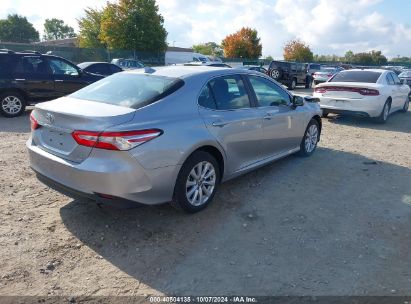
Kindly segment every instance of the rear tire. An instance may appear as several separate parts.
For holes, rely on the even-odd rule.
[[[390,100],[387,100],[385,104],[379,117],[376,118],[376,122],[383,124],[387,122],[390,110],[391,104]]]
[[[1,94],[0,95],[0,114],[5,117],[10,118],[17,117],[23,114],[25,110],[26,106],[26,102],[24,97],[19,93],[15,92],[5,92]]]
[[[184,163],[178,175],[174,191],[173,200],[172,205],[178,209],[182,209],[188,213],[196,213],[206,208],[212,201],[217,190],[220,180],[220,173],[218,163],[214,157],[208,153],[203,151],[197,151],[190,156]]]
[[[411,99],[411,95],[410,94],[404,104],[403,108],[402,108],[401,112],[405,113],[408,112],[410,99]]]
[[[320,129],[319,124],[316,119],[311,119],[307,127],[300,145],[300,148],[299,155],[303,157],[308,157],[312,155],[316,149],[318,143],[320,138]]]

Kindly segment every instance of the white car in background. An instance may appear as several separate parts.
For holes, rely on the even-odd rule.
[[[402,83],[398,77],[394,72],[380,69],[373,69],[365,70],[356,69],[350,70],[342,71],[335,75],[327,82],[317,85],[314,91],[314,97],[320,98],[320,106],[323,112],[325,118],[329,113],[357,115],[376,118],[377,122],[384,123],[387,121],[389,114],[398,111],[407,112],[410,100],[410,87]]]

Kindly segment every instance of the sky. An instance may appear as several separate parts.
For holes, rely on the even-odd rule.
[[[194,44],[212,41],[220,43],[225,36],[237,31],[245,26],[257,29],[263,46],[263,55],[281,59],[284,44],[291,39],[299,38],[310,46],[315,54],[329,54],[344,55],[347,50],[357,52],[380,50],[388,57],[411,56],[411,4],[411,0],[157,0],[160,12],[165,17],[165,27],[168,32],[168,44],[181,47],[190,47]],[[85,8],[90,7],[98,8],[104,6],[106,0],[0,0],[0,18],[5,18],[7,14],[16,13],[26,16],[39,32],[43,32],[43,23],[46,18],[57,18],[62,19],[76,30],[78,29],[77,19],[83,16]]]

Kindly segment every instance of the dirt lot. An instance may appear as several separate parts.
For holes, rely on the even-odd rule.
[[[223,185],[210,208],[198,214],[188,215],[176,211],[167,205],[124,210],[107,207],[100,208],[90,202],[73,200],[50,190],[37,181],[29,166],[24,144],[29,136],[28,111],[25,116],[15,119],[0,118],[0,212],[1,216],[0,235],[0,295],[132,295],[155,294],[202,295],[231,294],[266,295],[409,295],[411,283],[411,112],[392,115],[387,125],[377,125],[367,120],[332,116],[324,121],[323,138],[317,151],[310,159],[292,156]]]

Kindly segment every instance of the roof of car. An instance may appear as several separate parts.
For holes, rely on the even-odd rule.
[[[147,67],[142,69],[134,70],[127,71],[126,73],[144,74],[148,74],[162,76],[178,78],[185,78],[197,75],[208,75],[212,76],[220,74],[229,73],[231,74],[236,73],[244,73],[248,70],[242,69],[234,69],[223,67],[213,67],[198,65],[200,66],[196,66],[176,66],[154,67]]]
[[[379,73],[390,72],[390,70],[380,69],[352,69],[348,70],[341,71],[344,72],[350,71],[348,72],[357,71],[364,71],[375,72]]]
[[[111,63],[103,62],[81,62],[83,63],[79,63],[78,66],[80,66],[80,65],[84,67],[87,67],[94,64],[110,64],[111,66]]]

